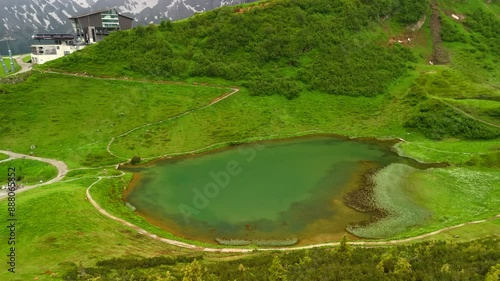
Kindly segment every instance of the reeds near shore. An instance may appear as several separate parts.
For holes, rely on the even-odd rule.
[[[296,238],[278,239],[269,239],[271,240],[263,239],[254,239],[256,240],[248,239],[239,239],[219,238],[215,238],[215,241],[222,245],[229,246],[243,246],[252,245],[268,247],[278,247],[291,246],[296,244],[300,241]]]

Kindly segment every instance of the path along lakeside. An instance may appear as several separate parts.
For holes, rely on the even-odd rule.
[[[309,249],[313,248],[324,247],[338,246],[340,242],[334,242],[295,247],[269,248],[216,248],[202,247],[187,243],[171,239],[160,237],[145,230],[129,222],[114,216],[110,214],[99,205],[91,196],[90,191],[92,187],[103,179],[108,178],[120,177],[124,175],[123,172],[121,175],[115,176],[100,177],[86,189],[86,195],[88,200],[100,213],[109,218],[135,230],[140,234],[147,236],[158,241],[172,245],[197,251],[209,252],[240,253],[248,253],[256,250],[261,251],[285,251]],[[481,223],[500,218],[500,214],[492,218],[468,222],[440,229],[430,233],[404,239],[384,241],[355,241],[349,242],[350,245],[367,246],[385,246],[406,243],[433,236],[446,231],[462,227],[468,225]],[[67,165],[62,161],[26,155],[9,151],[0,150],[1,153],[7,154],[10,158],[2,161],[9,161],[13,159],[29,159],[44,162],[55,166],[58,171],[58,175],[52,180],[39,184],[25,187],[16,191],[18,193],[35,188],[40,186],[47,185],[61,181],[68,170]],[[0,195],[0,200],[8,196],[6,192]]]

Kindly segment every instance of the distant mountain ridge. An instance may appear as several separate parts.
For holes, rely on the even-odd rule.
[[[72,33],[72,27],[66,18],[96,10],[108,8],[116,8],[121,13],[135,18],[137,24],[157,23],[165,19],[175,20],[188,17],[195,13],[210,10],[221,6],[252,2],[254,0],[0,0],[0,38],[7,36],[17,39],[12,44],[15,53],[24,52],[28,50],[30,36],[35,33],[44,33],[57,32]],[[0,42],[0,51],[3,55],[7,53],[6,43]]]

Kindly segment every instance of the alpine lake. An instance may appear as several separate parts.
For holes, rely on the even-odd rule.
[[[383,141],[371,139],[350,139],[323,135],[237,145],[207,153],[160,160],[144,166],[130,166],[123,169],[134,172],[134,179],[124,194],[125,201],[132,206],[137,214],[145,218],[152,224],[160,227],[179,237],[211,243],[222,240],[229,241],[273,241],[284,240],[302,244],[311,244],[339,240],[346,232],[347,225],[370,221],[372,215],[360,212],[346,205],[344,199],[346,194],[358,188],[367,174],[393,163],[400,163],[423,168],[418,162],[398,155],[393,148],[395,141]]]

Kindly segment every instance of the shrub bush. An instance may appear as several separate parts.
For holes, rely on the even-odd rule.
[[[418,113],[405,122],[405,127],[416,129],[429,138],[439,140],[451,137],[463,139],[473,139],[477,140],[486,139],[493,139],[500,136],[500,129],[481,123],[462,114],[450,107],[437,101],[429,101],[421,104]]]
[[[138,156],[133,156],[131,160],[130,161],[131,164],[134,165],[139,164],[141,162],[141,158]]]
[[[124,74],[169,79],[182,79],[190,77],[217,77],[247,85],[252,95],[282,95],[289,99],[297,97],[304,88],[338,95],[371,96],[384,93],[390,84],[404,74],[415,59],[409,50],[401,46],[383,47],[378,40],[381,31],[369,25],[372,20],[386,14],[396,15],[410,11],[413,18],[418,19],[422,12],[420,5],[422,1],[396,0],[351,1],[339,0],[278,0],[247,10],[243,8],[244,13],[235,12],[234,8],[226,7],[194,16],[188,20],[175,23],[163,22],[157,27],[152,25],[146,27],[140,26],[132,30],[113,33],[100,43],[73,54],[60,61],[49,62],[47,66],[69,70],[93,72],[97,74],[113,75]]]

